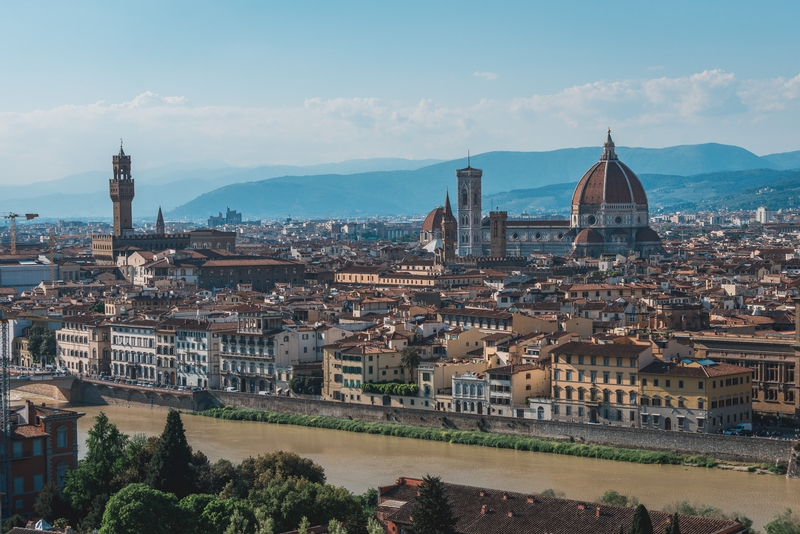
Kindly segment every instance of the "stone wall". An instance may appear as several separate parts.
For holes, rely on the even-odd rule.
[[[124,387],[80,381],[80,402],[88,404],[120,406],[130,408],[153,410],[167,410],[171,408],[186,411],[196,411],[198,406],[190,392],[168,392],[161,390],[154,390],[146,388],[136,388]]]
[[[50,398],[55,400],[69,402],[73,400],[66,395],[55,385],[44,383],[32,383],[14,388],[13,391],[22,396],[24,401],[24,393],[27,393]]]
[[[492,432],[532,437],[562,439],[620,447],[706,455],[722,460],[789,464],[792,442],[754,438],[631,428],[498,417],[408,409],[280,397],[208,391],[195,394],[200,408],[229,405],[239,408],[249,408],[307,415],[318,415],[374,422],[388,422],[406,425]]]

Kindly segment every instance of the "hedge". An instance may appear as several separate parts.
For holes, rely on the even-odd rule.
[[[408,438],[536,452],[542,452],[565,455],[649,464],[693,465],[707,467],[715,467],[719,462],[704,455],[691,455],[668,452],[621,448],[599,445],[475,431],[466,431],[339,419],[333,417],[305,415],[250,409],[238,409],[231,406],[210,408],[195,414],[225,420],[256,421],[275,424],[284,424]]]

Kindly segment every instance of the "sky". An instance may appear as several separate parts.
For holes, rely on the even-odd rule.
[[[800,2],[687,2],[539,1],[267,2],[195,2],[162,2],[0,2],[0,184],[30,183],[92,170],[107,170],[122,137],[135,170],[179,162],[223,161],[240,167],[273,164],[303,165],[376,157],[448,159],[495,150],[538,151],[602,144],[609,126],[618,145],[656,147],[712,142],[741,146],[759,155],[799,150],[800,98]]]

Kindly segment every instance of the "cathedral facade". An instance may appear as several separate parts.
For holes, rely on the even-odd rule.
[[[458,256],[488,257],[527,256],[532,253],[548,253],[559,256],[584,257],[598,257],[603,254],[616,253],[622,254],[637,253],[642,257],[664,253],[660,237],[649,226],[649,211],[647,198],[643,186],[634,172],[619,160],[609,131],[601,157],[581,178],[573,193],[570,220],[510,220],[506,212],[494,211],[487,217],[482,217],[481,192],[482,171],[469,167],[456,171],[458,191]]]

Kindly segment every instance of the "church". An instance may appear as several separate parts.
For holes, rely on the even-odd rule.
[[[547,253],[563,257],[598,258],[604,254],[624,254],[637,253],[642,257],[664,253],[661,238],[649,225],[649,209],[646,193],[636,174],[618,159],[610,129],[599,161],[587,170],[576,186],[573,196],[569,220],[510,220],[506,211],[491,211],[488,217],[483,216],[481,197],[482,170],[469,167],[456,171],[458,196],[457,203],[457,217],[450,224],[455,227],[456,253],[458,257],[481,257],[504,258],[510,256],[523,257],[533,253]],[[441,239],[441,249],[447,250],[454,245],[448,242],[444,230],[445,213],[450,209],[448,196],[445,208],[436,208],[425,220],[419,242],[424,245],[435,239]],[[439,254],[443,259],[449,254]]]
[[[113,206],[113,234],[96,234],[92,236],[92,255],[99,264],[115,264],[118,256],[128,254],[136,250],[159,251],[169,249],[181,250],[189,248],[202,249],[223,249],[234,253],[236,232],[224,232],[212,229],[196,230],[184,233],[166,234],[162,212],[159,207],[155,234],[136,234],[132,222],[132,204],[135,192],[133,179],[131,173],[131,156],[124,153],[121,144],[119,154],[112,157],[113,178],[109,180],[109,191]]]

